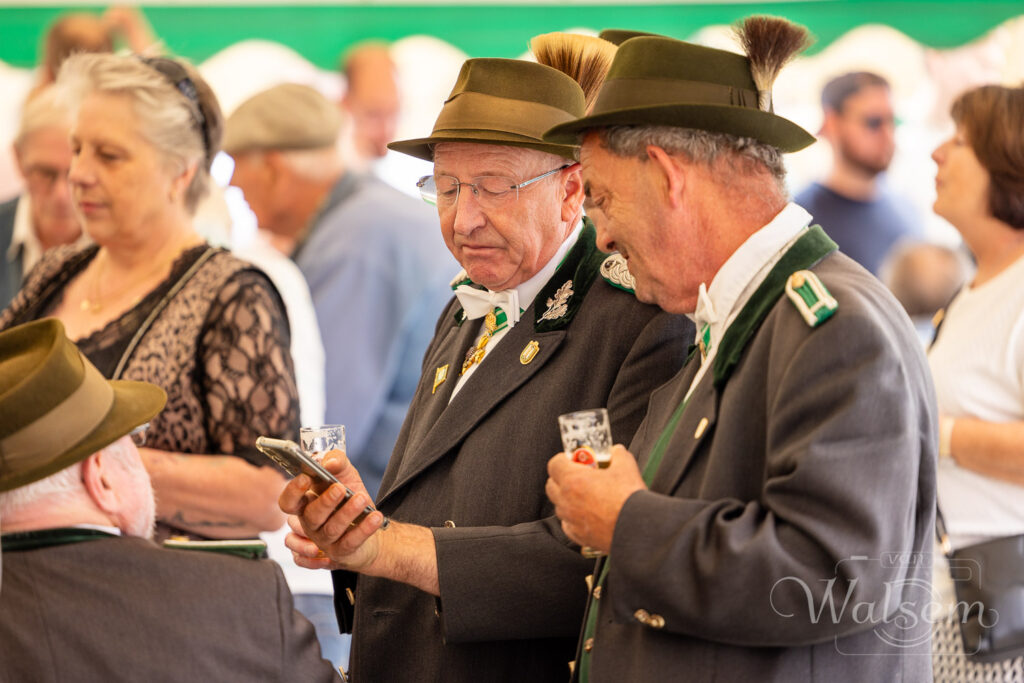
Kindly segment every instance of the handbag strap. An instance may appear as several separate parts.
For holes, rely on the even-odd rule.
[[[127,346],[118,363],[110,379],[115,380],[119,379],[129,359],[145,334],[169,303],[198,271],[204,263],[220,250],[213,246],[208,246],[204,252],[179,278],[172,287],[168,290],[139,327]]]
[[[952,556],[952,549],[950,539],[943,515],[936,499],[935,511],[936,511],[935,521],[936,537],[944,554],[947,558]]]
[[[935,516],[936,537],[944,554],[948,557],[952,557],[952,549],[946,524],[936,497]],[[945,318],[944,312],[959,294],[959,288],[957,291],[937,313],[944,313],[939,318],[938,324],[935,327],[932,340],[929,344],[928,349],[930,351],[937,339]]]

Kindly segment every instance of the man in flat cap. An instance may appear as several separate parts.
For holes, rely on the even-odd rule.
[[[0,332],[0,517],[2,521],[3,582],[0,597],[0,681],[196,680],[333,681],[339,678],[319,653],[312,626],[292,610],[291,596],[276,564],[202,552],[161,549],[152,543],[155,508],[151,483],[133,442],[167,399],[160,387],[144,382],[106,380],[66,337],[61,323],[52,317]]]
[[[621,260],[598,252],[593,225],[582,219],[583,188],[574,144],[546,144],[540,135],[552,125],[577,118],[584,113],[584,93],[572,78],[549,66],[516,60],[468,59],[429,137],[393,143],[390,148],[434,162],[434,173],[418,181],[424,197],[436,205],[445,242],[465,270],[452,282],[456,297],[442,311],[423,362],[422,378],[382,483],[376,512],[349,528],[370,500],[360,489],[357,472],[340,457],[326,462],[358,494],[332,514],[341,494],[337,486],[314,498],[307,477],[297,477],[281,495],[282,510],[299,516],[305,536],[289,536],[289,543],[304,566],[333,568],[340,623],[353,631],[352,672],[356,681],[563,681],[568,673],[587,591],[584,579],[593,565],[561,532],[543,492],[547,454],[560,449],[558,415],[587,408],[608,408],[613,436],[629,440],[644,414],[649,394],[681,367],[689,321],[637,302]],[[391,526],[380,531],[381,513],[391,516]]]
[[[653,394],[646,419],[628,449],[616,445],[608,469],[588,470],[558,455],[550,460],[547,490],[566,534],[576,542],[609,552],[598,564],[575,669],[580,681],[851,681],[930,680],[928,602],[935,496],[936,417],[933,392],[920,344],[899,305],[868,272],[843,255],[802,209],[786,201],[781,153],[811,144],[812,136],[771,110],[771,83],[784,62],[804,46],[807,33],[782,19],[751,18],[739,30],[747,56],[658,37],[636,37],[621,44],[591,115],[557,127],[545,136],[554,142],[583,138],[581,157],[589,215],[595,220],[600,248],[625,256],[639,299],[691,316],[698,327],[694,352],[681,373]]]
[[[374,179],[345,170],[336,146],[341,123],[338,108],[312,87],[284,83],[256,95],[240,105],[227,120],[223,148],[236,159],[232,183],[241,188],[262,230],[272,233],[272,241],[296,262],[309,284],[325,350],[326,423],[346,425],[348,452],[372,494],[376,491],[420,376],[420,361],[430,339],[436,313],[451,294],[447,286],[454,265],[437,234],[430,208]]]

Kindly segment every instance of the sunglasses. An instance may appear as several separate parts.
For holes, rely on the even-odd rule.
[[[860,119],[860,123],[868,130],[872,132],[878,132],[885,126],[890,126],[895,127],[896,123],[894,117],[888,116],[865,116]]]

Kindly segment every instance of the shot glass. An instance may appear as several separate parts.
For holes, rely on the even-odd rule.
[[[345,425],[325,425],[316,427],[300,427],[300,444],[303,449],[319,462],[326,453],[331,450],[337,450],[346,451]]]
[[[612,438],[607,410],[603,408],[586,410],[560,415],[558,419],[563,447],[566,454],[575,462],[592,467],[604,468],[610,465],[610,451],[612,444]],[[604,555],[602,551],[583,545],[580,552],[585,558],[595,559]]]
[[[612,440],[607,410],[603,408],[586,410],[560,415],[558,419],[563,447],[565,453],[577,463],[603,468],[609,465]]]

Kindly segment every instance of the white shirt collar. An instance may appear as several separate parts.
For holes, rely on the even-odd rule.
[[[26,274],[41,256],[43,251],[41,243],[32,227],[31,214],[31,201],[29,195],[26,193],[21,195],[16,206],[12,236],[11,242],[7,252],[7,259],[12,262],[21,252],[22,262],[22,272]]]
[[[751,235],[729,258],[715,275],[710,285],[701,284],[698,293],[698,300],[695,312],[689,316],[696,324],[698,341],[705,323],[710,325],[712,350],[723,336],[728,326],[790,245],[805,231],[811,220],[811,215],[801,207],[789,202],[770,222]]]
[[[32,222],[31,199],[27,193],[23,193],[20,197],[16,206],[11,243],[7,252],[7,262],[13,262],[21,253],[21,263],[23,278],[42,257],[45,250],[34,229]],[[90,239],[83,231],[74,244],[81,246],[92,243]]]

